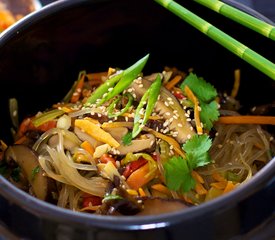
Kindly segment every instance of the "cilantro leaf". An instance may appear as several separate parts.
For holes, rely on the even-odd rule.
[[[170,158],[164,165],[166,183],[169,189],[176,191],[180,190],[184,192],[190,191],[195,185],[195,182],[191,175],[191,173],[186,160],[181,157],[175,157]]]
[[[187,192],[194,188],[196,183],[192,176],[192,172],[195,168],[207,165],[212,161],[208,152],[211,146],[212,142],[208,135],[195,135],[190,139],[183,145],[183,149],[186,153],[185,159],[179,156],[170,158],[164,165],[164,172],[166,183],[169,189],[177,191]]]
[[[217,96],[217,92],[215,88],[209,83],[207,82],[202,78],[197,77],[197,75],[192,73],[190,73],[185,79],[182,83],[180,87],[183,91],[186,85],[190,88],[195,95],[201,100],[205,102],[208,102],[212,100]]]
[[[203,102],[200,103],[201,109],[200,116],[201,120],[204,124],[204,127],[208,130],[210,130],[213,126],[213,122],[219,119],[218,103],[214,100],[208,104]]]
[[[217,120],[219,116],[218,106],[217,102],[213,99],[215,99],[217,95],[217,91],[216,90],[211,84],[207,82],[202,78],[197,77],[194,73],[190,73],[182,83],[180,87],[183,91],[186,85],[188,86],[198,99],[199,100],[199,104],[201,108],[200,115],[201,121],[203,122],[204,126],[207,130],[210,130],[213,126],[213,122]]]
[[[129,132],[122,137],[122,141],[123,145],[127,146],[132,144],[132,132]]]

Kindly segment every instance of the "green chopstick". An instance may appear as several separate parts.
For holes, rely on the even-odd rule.
[[[270,61],[238,41],[222,31],[206,21],[190,11],[179,4],[172,0],[154,0],[159,4],[179,17],[218,43],[230,51],[262,72],[274,80],[275,80],[275,64]]]
[[[259,33],[273,40],[275,40],[275,26],[273,26],[255,17],[235,8],[229,5],[218,0],[193,0],[196,2],[206,7],[227,17],[232,20],[241,24],[246,27]]]

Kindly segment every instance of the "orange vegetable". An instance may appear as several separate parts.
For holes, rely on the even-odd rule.
[[[243,116],[223,116],[219,118],[218,123],[225,124],[264,124],[275,125],[275,117],[273,116],[260,116],[247,115]]]
[[[199,102],[197,98],[189,87],[186,85],[184,89],[185,92],[188,98],[193,102],[194,106],[194,115],[196,126],[197,132],[198,134],[202,134],[203,132],[201,123],[200,118]]]
[[[171,193],[169,189],[165,186],[162,184],[155,184],[150,187],[155,190],[156,190],[165,194],[169,196],[170,194],[171,196]]]
[[[153,174],[148,174],[150,170],[149,167],[149,163],[147,163],[135,171],[130,175],[126,181],[126,182],[129,186],[131,188],[135,190],[137,190],[146,184],[154,178],[156,176]]]
[[[227,181],[227,184],[225,188],[223,193],[227,193],[231,191],[235,188],[235,186],[232,181]]]
[[[227,181],[221,181],[219,182],[215,182],[210,184],[210,186],[211,186],[217,189],[224,190],[227,184]]]
[[[70,101],[72,103],[76,103],[79,99],[81,95],[82,90],[84,85],[84,82],[86,74],[84,73],[82,73],[73,93]]]
[[[171,90],[175,85],[181,81],[182,77],[183,76],[178,75],[176,76],[171,80],[165,84],[165,88],[168,90]]]
[[[97,140],[101,142],[106,143],[113,147],[119,147],[120,145],[109,133],[105,131],[99,126],[91,121],[87,118],[88,119],[76,119],[75,122],[75,126],[79,128]]]
[[[83,141],[85,142],[82,142],[81,147],[86,150],[86,151],[92,155],[94,154],[95,150],[93,146],[87,141]]]
[[[223,182],[227,181],[224,177],[219,174],[219,173],[216,172],[212,174],[213,179],[219,182]]]
[[[195,190],[199,195],[203,195],[207,194],[208,191],[206,190],[202,184],[197,182],[195,186]]]
[[[204,179],[202,177],[198,172],[194,171],[193,170],[191,174],[192,176],[196,181],[200,183],[204,183]]]

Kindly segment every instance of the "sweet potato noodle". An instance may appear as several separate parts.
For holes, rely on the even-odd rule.
[[[240,105],[236,99],[237,89],[230,95],[217,92],[213,86],[192,72],[185,73],[174,68],[165,68],[162,72],[143,76],[143,69],[149,56],[149,54],[125,70],[109,68],[108,72],[96,73],[80,72],[78,78],[68,93],[60,103],[54,104],[51,108],[25,119],[16,130],[15,143],[7,147],[2,140],[1,172],[18,187],[38,198],[68,209],[96,214],[111,215],[139,215],[158,214],[179,210],[197,205],[228,193],[248,181],[271,160],[274,154],[271,148],[274,144],[272,135],[268,131],[274,123],[274,116],[258,116],[246,115],[244,119],[238,112]],[[229,116],[231,117],[229,122],[224,120]]]

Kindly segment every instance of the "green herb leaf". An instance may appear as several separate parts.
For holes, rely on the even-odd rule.
[[[37,174],[38,174],[40,170],[40,166],[39,165],[37,166],[33,169],[32,168],[31,179],[33,181],[36,175]]]
[[[127,146],[132,144],[132,132],[129,132],[122,137],[122,141],[123,145]]]
[[[203,102],[200,103],[201,109],[200,116],[201,120],[204,124],[204,127],[209,130],[213,127],[213,122],[218,120],[219,116],[218,103],[214,100],[208,104]]]
[[[195,184],[195,180],[192,178],[190,169],[186,160],[181,157],[175,157],[170,158],[164,165],[166,183],[169,189],[176,191],[181,190],[179,191],[186,192],[187,192],[194,188]]]
[[[183,91],[186,85],[190,88],[197,98],[198,98],[201,109],[200,116],[202,123],[203,121],[204,127],[208,130],[210,130],[213,126],[213,122],[217,120],[218,120],[219,114],[218,107],[219,107],[217,103],[214,99],[215,99],[217,95],[217,91],[216,90],[211,84],[207,82],[202,78],[197,77],[194,73],[190,73],[182,83],[180,87]]]
[[[195,135],[183,145],[183,148],[186,153],[185,159],[181,157],[173,157],[168,160],[164,165],[164,173],[167,185],[169,189],[176,191],[188,192],[195,187],[195,181],[192,176],[193,169],[209,164],[211,161],[208,151],[210,149],[212,142],[210,138],[206,135]]]
[[[190,88],[195,95],[201,100],[205,102],[208,102],[212,100],[217,96],[217,92],[215,88],[209,83],[204,80],[203,78],[197,77],[197,75],[192,73],[190,73],[185,79],[182,83],[180,87],[183,91],[186,85]]]

